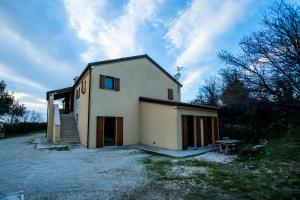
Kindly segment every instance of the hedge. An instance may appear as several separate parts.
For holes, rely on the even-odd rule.
[[[8,136],[11,134],[22,134],[30,132],[45,130],[46,130],[47,126],[47,123],[43,123],[29,122],[22,122],[18,123],[4,123],[4,131],[6,136]]]

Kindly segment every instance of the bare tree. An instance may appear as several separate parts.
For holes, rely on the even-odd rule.
[[[249,89],[248,89],[243,81],[240,77],[241,75],[235,70],[232,71],[224,69],[226,70],[222,70],[221,74],[223,82],[222,81],[223,84],[221,90],[220,98],[223,106],[239,109],[245,109],[245,106],[248,106],[251,100],[249,92]]]
[[[293,5],[282,1],[271,8],[269,12],[265,14],[262,25],[263,25],[262,30],[255,32],[243,38],[240,43],[242,54],[237,56],[225,51],[219,52],[219,58],[223,61],[230,67],[239,71],[243,80],[252,93],[256,93],[257,96],[266,97],[273,102],[289,105],[300,101],[300,10],[299,6]]]
[[[203,86],[199,88],[199,92],[197,97],[191,102],[192,104],[201,105],[217,106],[218,107],[220,105],[219,100],[219,87],[216,78],[213,78],[206,80],[204,85]]]
[[[40,113],[33,110],[28,110],[23,116],[22,120],[25,122],[42,122],[42,117]]]

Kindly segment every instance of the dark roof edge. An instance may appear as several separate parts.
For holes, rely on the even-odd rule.
[[[203,105],[196,105],[188,103],[179,102],[175,101],[171,101],[159,99],[157,99],[146,97],[139,97],[139,101],[153,103],[167,105],[176,106],[180,106],[196,108],[211,110],[216,110],[216,111],[220,109],[216,107],[207,106]]]
[[[65,87],[67,88],[55,89],[57,90],[48,91],[46,92],[47,100],[49,99],[49,94],[52,93],[62,92],[73,91],[73,87]]]
[[[126,57],[120,58],[108,60],[101,61],[88,63],[87,65],[81,74],[78,78],[76,82],[74,83],[73,87],[75,87],[87,71],[91,66],[107,64],[111,63],[124,61],[137,59],[146,58],[159,69],[172,80],[177,84],[180,86],[182,86],[180,82],[179,82],[171,75],[157,63],[149,56],[146,54],[142,55],[141,55]]]

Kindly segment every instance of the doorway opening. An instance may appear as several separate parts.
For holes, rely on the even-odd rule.
[[[194,147],[194,143],[195,145],[194,140],[194,120],[193,116],[187,116],[187,127],[188,131],[187,129],[188,137],[188,147]]]
[[[116,117],[105,117],[104,124],[104,146],[112,146],[116,144],[116,126]]]
[[[182,148],[184,149],[188,149],[190,147],[195,147],[195,137],[194,120],[194,116],[192,116],[182,115],[182,146],[183,144]]]

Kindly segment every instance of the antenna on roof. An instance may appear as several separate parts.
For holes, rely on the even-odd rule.
[[[174,77],[178,82],[181,76],[181,74],[180,71],[184,68],[182,67],[177,66],[176,69],[177,67],[177,72],[174,76]]]

